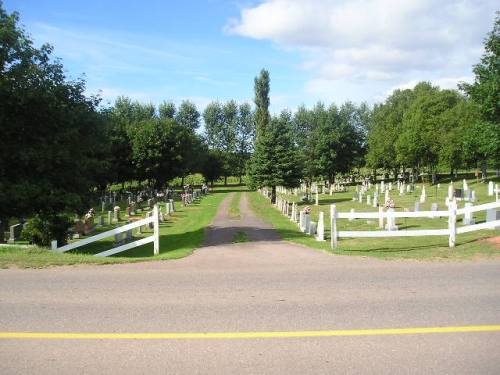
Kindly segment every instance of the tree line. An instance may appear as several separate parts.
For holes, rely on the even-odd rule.
[[[212,101],[202,112],[188,99],[177,106],[171,100],[157,105],[140,103],[120,96],[112,106],[103,106],[99,97],[85,95],[85,81],[68,79],[61,62],[52,56],[52,47],[47,44],[37,48],[19,23],[19,14],[7,14],[0,3],[0,220],[4,228],[10,217],[25,217],[36,214],[54,223],[61,212],[84,212],[95,197],[112,184],[122,184],[135,180],[157,189],[163,187],[176,177],[182,178],[192,173],[201,173],[209,183],[223,176],[248,176],[251,187],[297,186],[301,181],[323,180],[333,182],[336,177],[367,169],[376,175],[377,170],[397,174],[406,171],[431,173],[436,177],[437,171],[446,169],[452,172],[464,167],[500,167],[499,82],[500,21],[498,15],[485,43],[485,54],[474,68],[475,80],[472,84],[462,84],[459,90],[444,90],[423,81],[412,89],[394,91],[384,102],[372,106],[347,102],[342,105],[317,103],[312,109],[301,106],[294,112],[285,110],[278,114],[270,114],[270,74],[264,68],[254,80],[254,104]]]

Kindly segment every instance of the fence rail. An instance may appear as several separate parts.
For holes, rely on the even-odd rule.
[[[474,212],[500,208],[500,202],[494,202],[476,206],[471,206],[460,209],[457,209],[456,202],[451,200],[448,211],[431,211],[409,212],[380,211],[378,212],[337,212],[336,205],[331,205],[331,213],[330,217],[331,223],[331,246],[334,248],[338,247],[338,238],[370,238],[424,236],[449,236],[449,246],[454,248],[456,240],[456,235],[486,229],[494,229],[500,226],[500,220],[495,220],[479,224],[475,224],[457,228],[456,222],[458,215],[470,215]],[[367,231],[337,231],[337,219],[354,219],[358,218],[369,219],[378,219],[383,228],[383,219],[408,218],[418,218],[421,217],[427,217],[431,218],[442,217],[448,217],[448,229],[412,230],[389,230]]]
[[[149,217],[122,226],[93,236],[82,240],[59,247],[57,247],[57,241],[52,241],[52,250],[58,252],[66,252],[117,234],[122,233],[147,224],[153,223],[153,228],[154,232],[153,235],[134,241],[94,255],[103,257],[112,255],[152,242],[154,243],[153,250],[155,255],[159,255],[159,210],[156,204],[153,209],[153,215]]]

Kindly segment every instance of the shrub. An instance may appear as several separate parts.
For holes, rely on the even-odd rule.
[[[25,239],[39,246],[50,246],[52,240],[57,240],[59,246],[63,245],[67,243],[67,234],[68,230],[71,225],[71,222],[68,216],[64,215],[57,215],[45,217],[40,215],[36,215],[29,220],[25,229],[23,230],[22,234]]]

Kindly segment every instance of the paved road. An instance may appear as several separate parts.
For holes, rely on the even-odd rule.
[[[242,220],[231,220],[227,215],[229,200],[225,201],[218,216],[208,231],[206,245],[189,257],[174,261],[121,265],[66,267],[37,270],[0,270],[0,332],[85,332],[100,333],[217,332],[294,331],[485,325],[500,324],[500,261],[448,262],[381,261],[375,259],[336,256],[279,241],[277,234],[249,211],[247,201],[244,195],[241,204]],[[0,339],[0,374],[74,374],[132,373],[299,374],[365,373],[382,374],[498,374],[500,370],[500,332],[477,332],[473,333],[443,333],[404,335],[236,339],[138,340],[120,340]],[[254,242],[230,244],[237,231],[245,231]]]

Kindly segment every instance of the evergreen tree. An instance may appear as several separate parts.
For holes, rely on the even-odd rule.
[[[276,186],[295,187],[299,185],[302,171],[300,160],[297,155],[297,151],[292,141],[291,132],[291,122],[289,116],[283,116],[279,118],[273,118],[270,122],[265,133],[261,134],[256,144],[255,151],[252,157],[249,168],[249,175],[250,185],[255,188],[268,187],[272,188],[272,195],[271,199],[274,204],[276,197]]]
[[[269,96],[270,88],[270,79],[268,70],[262,69],[259,76],[255,78],[255,83],[254,87],[255,93],[255,101],[256,109],[255,113],[256,135],[257,139],[265,132],[270,120],[269,108],[270,102]]]

